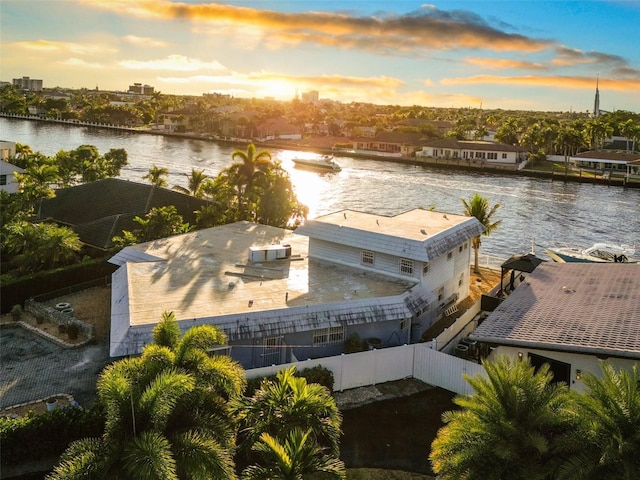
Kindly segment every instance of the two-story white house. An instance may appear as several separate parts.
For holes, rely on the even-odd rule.
[[[176,236],[125,248],[109,261],[119,266],[112,278],[110,355],[115,357],[140,353],[144,345],[150,342],[152,330],[165,311],[173,311],[182,329],[201,324],[216,324],[227,333],[230,354],[247,369],[344,353],[346,341],[355,336],[371,347],[380,348],[418,342],[423,334],[443,313],[445,308],[468,295],[471,240],[485,229],[475,218],[424,210],[414,210],[390,217],[346,210],[310,220],[295,232],[245,221]]]

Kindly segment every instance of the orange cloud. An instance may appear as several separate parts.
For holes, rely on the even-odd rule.
[[[349,87],[384,88],[397,88],[403,86],[404,82],[399,79],[385,76],[377,77],[359,77],[336,75],[304,76],[297,76],[277,74],[273,73],[258,72],[247,75],[249,80],[268,81],[278,80],[311,86],[324,87],[336,86]]]
[[[270,35],[277,34],[281,40],[297,43],[304,41],[344,48],[357,48],[382,52],[389,51],[417,51],[423,49],[484,48],[500,51],[539,51],[551,46],[551,41],[530,38],[523,35],[507,33],[490,26],[478,16],[469,12],[456,11],[445,12],[428,5],[409,14],[360,17],[328,12],[304,12],[288,13],[212,3],[204,4],[192,4],[162,0],[83,0],[87,5],[140,17],[169,20],[179,19],[200,23],[211,23],[259,28]]]
[[[83,44],[71,42],[58,42],[41,39],[34,41],[15,42],[15,46],[24,48],[29,50],[52,53],[54,52],[65,53],[70,53],[83,55],[112,53],[117,52],[117,49],[103,45],[91,44]]]
[[[464,62],[468,64],[478,66],[490,70],[515,69],[538,70],[547,70],[546,66],[540,63],[508,59],[498,59],[490,58],[472,57],[464,59]]]
[[[479,75],[470,77],[444,79],[440,82],[444,85],[477,84],[512,85],[541,86],[546,87],[565,88],[569,89],[574,88],[578,88],[593,89],[595,81],[594,77],[564,76],[503,76]],[[640,78],[630,79],[613,79],[599,78],[599,86],[604,89],[626,92],[640,90]]]

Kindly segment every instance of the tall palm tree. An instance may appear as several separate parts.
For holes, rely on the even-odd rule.
[[[310,429],[313,440],[322,448],[328,448],[330,455],[338,456],[342,418],[334,399],[326,388],[318,384],[308,384],[305,378],[295,376],[295,366],[279,372],[275,380],[264,382],[251,398],[244,397],[233,403],[233,409],[239,421],[239,447],[247,454],[259,440],[262,434],[266,433],[282,442],[293,428]]]
[[[571,401],[566,385],[551,383],[552,376],[546,363],[536,373],[529,362],[501,357],[495,362],[484,362],[487,376],[465,377],[474,389],[475,394],[455,397],[453,402],[463,409],[443,413],[443,420],[446,425],[440,429],[433,443],[430,458],[434,472],[443,480],[501,479],[520,480],[545,480],[557,470],[560,456],[558,450],[564,448],[564,439],[575,425],[566,411]]]
[[[246,480],[303,480],[308,474],[319,473],[325,474],[321,478],[340,479],[346,479],[344,463],[334,456],[326,455],[323,449],[313,442],[311,429],[304,431],[299,428],[294,428],[282,442],[267,433],[262,434],[258,442],[254,445],[253,450],[258,453],[261,459],[258,464],[247,467],[242,474],[242,478]]]
[[[493,221],[492,218],[500,207],[500,203],[495,204],[493,207],[490,207],[489,200],[476,192],[470,200],[461,199],[464,209],[465,215],[474,217],[484,226],[485,230],[482,235],[488,236],[497,230],[502,220]],[[481,236],[479,235],[472,239],[472,246],[474,250],[474,273],[479,273],[479,249],[481,245]]]
[[[628,480],[640,478],[640,375],[636,364],[631,370],[617,370],[610,364],[602,363],[603,376],[599,378],[592,374],[586,374],[583,380],[588,389],[585,394],[577,396],[574,414],[579,426],[576,433],[574,444],[576,448],[574,454],[561,469],[558,478],[562,480],[578,480],[613,479]]]
[[[230,176],[238,188],[240,202],[241,208],[247,202],[257,178],[262,176],[267,173],[272,166],[271,157],[271,153],[266,150],[257,151],[255,145],[252,143],[247,146],[246,151],[239,149],[232,151],[232,159],[235,162],[229,168]]]
[[[164,187],[168,186],[167,177],[169,173],[168,169],[164,167],[157,167],[154,163],[146,175],[142,178],[149,181],[152,185],[159,187]]]

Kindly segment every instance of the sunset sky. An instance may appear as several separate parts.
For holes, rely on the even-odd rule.
[[[599,77],[601,109],[611,111],[622,109],[640,112],[640,1],[437,1],[430,3],[403,1],[277,1],[263,0],[229,2],[153,0],[0,0],[0,79],[6,81],[25,76],[44,80],[44,86],[126,91],[133,82],[152,85],[162,93],[196,95],[213,91],[241,97],[292,99],[297,91],[318,90],[321,98],[382,104],[562,111],[592,111],[596,81]]]

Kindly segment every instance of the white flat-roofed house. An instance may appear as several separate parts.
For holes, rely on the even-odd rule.
[[[450,138],[445,138],[428,141],[423,147],[421,151],[416,152],[416,158],[424,157],[439,158],[450,160],[458,160],[466,162],[477,163],[507,165],[517,165],[526,160],[526,149],[516,146],[487,141],[474,141],[458,140]]]
[[[400,345],[419,340],[421,335],[440,315],[445,304],[468,295],[470,240],[484,230],[475,218],[418,210],[391,217],[344,211],[311,220],[294,232],[269,226],[240,222],[176,236],[125,248],[109,261],[120,267],[112,276],[111,335],[110,355],[115,356],[138,354],[151,339],[152,330],[164,311],[173,311],[182,329],[201,324],[216,324],[226,332],[233,357],[247,369],[344,353],[345,340],[355,334],[379,347]],[[366,252],[373,252],[372,265]],[[355,242],[359,235],[365,243]]]
[[[629,369],[640,362],[640,264],[613,264],[544,262],[537,267],[471,334],[470,338],[484,345],[490,360],[499,355],[505,355],[515,358],[528,358],[535,367],[546,363],[550,365],[556,381],[564,381],[571,389],[581,392],[586,389],[581,379],[587,371],[597,376],[601,375],[601,361],[606,360],[617,369]]]

